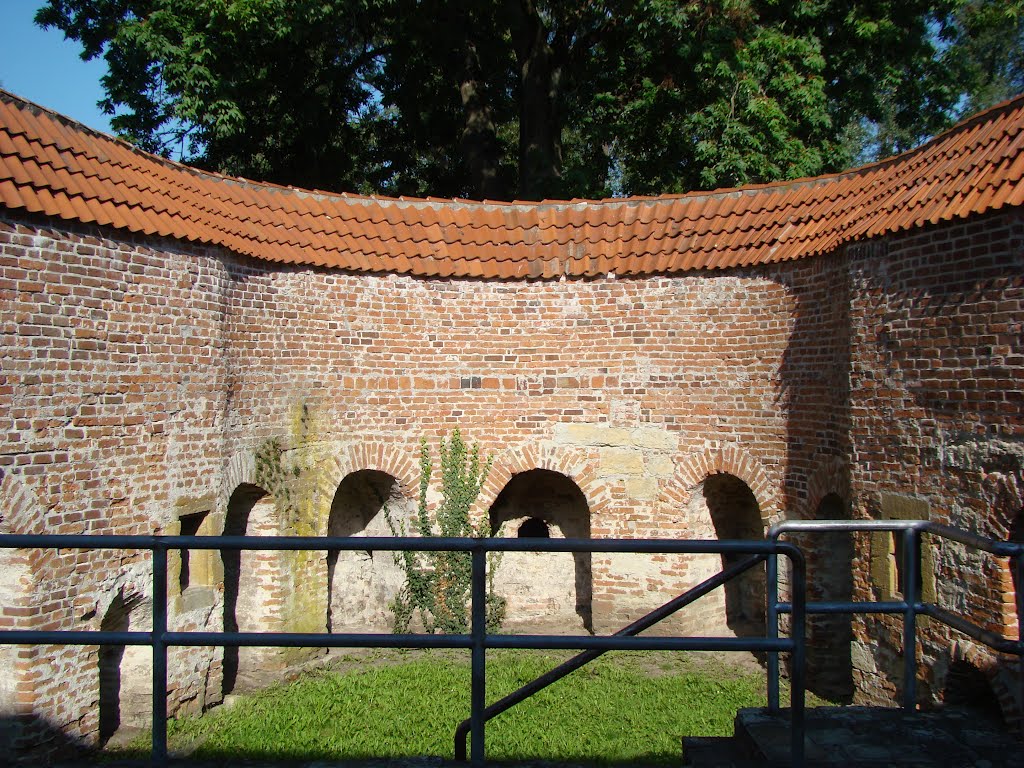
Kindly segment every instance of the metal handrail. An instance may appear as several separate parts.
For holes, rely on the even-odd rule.
[[[769,528],[768,539],[776,542],[786,533],[859,532],[903,532],[902,601],[841,601],[805,602],[805,614],[852,614],[869,613],[902,614],[904,618],[903,634],[904,664],[903,708],[910,712],[916,708],[917,636],[917,615],[926,615],[1000,652],[1019,656],[1019,700],[1024,702],[1024,633],[1020,630],[1024,624],[1024,543],[1003,541],[927,520],[791,520],[778,523]],[[922,602],[917,582],[921,567],[921,535],[925,533],[956,542],[1014,561],[1016,581],[1017,640],[1011,639],[985,629],[934,604]],[[778,600],[778,559],[771,555],[767,565],[768,635],[778,637],[778,615],[792,611],[790,604]],[[768,654],[768,688],[769,708],[778,711],[780,667],[778,652],[773,651]]]
[[[0,549],[131,549],[152,551],[153,609],[152,631],[124,632],[60,630],[0,630],[0,644],[99,645],[149,645],[153,650],[152,766],[163,768],[167,765],[167,649],[172,646],[357,647],[380,648],[467,648],[471,650],[471,763],[476,768],[485,765],[486,655],[487,648],[613,650],[745,650],[792,653],[791,706],[792,766],[801,767],[804,759],[804,642],[805,558],[794,544],[776,541],[713,541],[670,539],[484,539],[416,537],[309,537],[50,535],[4,534],[0,536]],[[656,637],[619,636],[495,635],[486,631],[486,554],[492,552],[589,552],[667,554],[747,554],[772,563],[780,555],[789,558],[793,574],[793,630],[789,638]],[[167,625],[167,550],[366,551],[459,551],[471,553],[471,630],[469,635],[194,632],[169,632]]]
[[[752,555],[715,574],[697,585],[614,633],[616,637],[633,636],[655,625],[690,604],[767,559],[765,555]],[[593,649],[577,655],[524,685],[498,701],[486,707],[483,714],[485,722],[501,714],[603,655],[606,651],[602,649]],[[455,760],[462,761],[467,760],[467,741],[470,731],[471,720],[467,718],[457,726],[454,738]]]

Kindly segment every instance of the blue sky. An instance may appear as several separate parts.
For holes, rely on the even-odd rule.
[[[105,72],[105,65],[100,59],[84,63],[79,57],[80,45],[64,40],[63,33],[54,29],[44,31],[33,24],[33,16],[44,0],[0,0],[0,88],[70,117],[95,129],[110,133],[109,119],[95,104],[103,96],[100,79]]]

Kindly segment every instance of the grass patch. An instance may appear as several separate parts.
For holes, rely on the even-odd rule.
[[[423,652],[343,665],[341,670],[324,669],[304,674],[298,680],[243,697],[236,705],[170,723],[170,749],[203,759],[348,760],[434,756],[452,758],[454,727],[469,714],[470,673],[467,654]],[[548,760],[572,762],[618,763],[622,762],[679,763],[682,735],[727,735],[737,708],[764,705],[764,675],[727,668],[712,675],[710,666],[688,663],[687,654],[619,653],[606,655],[490,722],[486,728],[488,760]],[[490,652],[488,659],[487,700],[492,702],[548,670],[565,658],[552,652]]]

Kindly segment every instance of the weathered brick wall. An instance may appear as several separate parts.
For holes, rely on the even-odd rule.
[[[225,271],[219,261],[169,243],[114,240],[90,230],[73,233],[52,229],[43,222],[0,223],[0,343],[4,363],[0,383],[0,471],[3,475],[2,529],[15,532],[122,533],[174,532],[175,505],[204,496],[222,461],[221,433],[227,395],[223,373]],[[86,552],[63,550],[28,554],[33,579],[21,606],[4,601],[4,619],[40,628],[98,629],[115,599],[145,604],[151,589],[147,554],[136,552]],[[38,649],[18,651],[12,707],[42,732],[59,725],[70,737],[95,735],[100,694],[97,649]],[[189,670],[175,668],[180,693],[174,700],[204,695],[200,683],[207,673],[213,652],[193,651]],[[176,619],[183,628],[207,623],[204,615],[182,614]],[[148,609],[133,610],[133,630]]]
[[[541,282],[421,279],[282,266],[157,240],[137,241],[28,218],[0,227],[3,379],[0,383],[1,456],[4,529],[74,532],[173,532],[198,523],[202,533],[261,531],[321,535],[350,512],[349,493],[336,494],[351,473],[373,469],[396,479],[388,494],[416,496],[418,443],[458,429],[495,462],[477,507],[484,515],[513,477],[541,467],[561,474],[578,487],[588,507],[590,536],[719,536],[709,475],[730,474],[749,489],[761,526],[783,517],[813,517],[830,493],[861,516],[879,514],[880,493],[926,496],[939,518],[997,533],[1010,524],[988,512],[995,499],[1014,515],[1020,508],[1019,464],[1005,472],[1020,434],[1020,221],[1015,216],[994,216],[908,235],[883,244],[782,265],[668,277]],[[345,612],[345,596],[329,588],[325,553],[254,558],[252,570],[192,555],[171,601],[176,627],[221,626],[229,618],[225,594],[259,627],[319,631]],[[148,559],[142,555],[60,553],[32,557],[30,594],[4,608],[0,621],[28,620],[35,626],[98,628],[116,596],[148,608]],[[696,558],[610,557],[596,553],[589,564],[592,622],[597,631],[613,630],[689,586],[713,565]],[[97,653],[41,649],[20,659],[17,705],[89,740],[97,733]],[[221,697],[221,656],[174,652],[172,705],[196,707]],[[862,691],[883,681],[894,649],[885,643],[857,656]],[[727,605],[704,599],[675,624],[685,632],[724,626]],[[517,514],[542,501],[540,485],[517,489]],[[860,541],[857,589],[869,588],[868,552]],[[831,552],[810,547],[810,572],[825,572]],[[976,371],[975,384],[961,397],[965,370]],[[1001,592],[977,610],[1003,609]],[[232,675],[245,672],[246,659],[235,659]],[[940,568],[960,555],[943,549]]]
[[[512,475],[540,467],[566,474],[582,491],[589,506],[591,536],[690,536],[707,521],[689,519],[683,503],[710,472],[731,472],[752,489],[761,522],[778,518],[785,503],[806,503],[808,475],[841,445],[843,377],[836,325],[846,312],[833,308],[842,259],[828,258],[796,265],[666,278],[499,282],[427,280],[391,275],[372,277],[254,263],[238,265],[233,296],[229,375],[232,407],[229,451],[247,455],[258,449],[258,441],[279,435],[287,450],[312,445],[304,457],[283,456],[284,463],[327,467],[292,495],[293,530],[325,531],[327,510],[339,481],[352,470],[375,469],[394,475],[411,494],[417,485],[414,463],[419,438],[436,439],[456,427],[496,461],[478,507],[486,512]],[[617,558],[596,554],[592,563],[595,628],[613,630],[670,597],[693,579],[687,559]],[[326,577],[323,565],[311,562],[300,578],[308,585]],[[688,627],[714,627],[695,610]],[[312,616],[320,608],[306,604],[293,612]]]
[[[1012,213],[933,227],[876,244],[850,249],[851,307],[850,441],[852,501],[856,517],[883,517],[901,509],[989,536],[1008,538],[1010,526],[1024,507],[1024,406],[1024,220]],[[936,591],[939,605],[997,631],[1015,632],[1015,618],[1005,608],[1009,583],[1005,562],[979,555],[949,542],[940,542],[924,587]],[[899,619],[875,617],[859,623],[860,650],[855,670],[860,695],[867,700],[890,699],[901,686]],[[1004,696],[1008,718],[1019,717],[1019,704],[1012,706],[1003,680],[1009,668],[961,637],[932,623],[925,630],[920,648],[931,663],[921,672],[926,697],[942,697],[948,666],[968,656],[989,675],[995,694]],[[878,571],[867,568],[868,548],[877,564],[885,536],[862,540],[857,592],[879,596]]]

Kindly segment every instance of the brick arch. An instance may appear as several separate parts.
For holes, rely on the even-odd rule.
[[[17,629],[34,629],[40,617],[30,608],[37,599],[37,574],[45,571],[45,562],[40,561],[41,550],[6,549],[0,549],[0,568],[4,573],[4,579],[0,583],[0,625]],[[38,652],[34,646],[0,645],[0,666],[11,683],[8,695],[0,691],[0,710],[10,715],[31,715],[37,696],[34,679],[28,676]],[[40,533],[42,516],[36,513],[38,506],[31,492],[16,477],[0,472],[0,533]]]
[[[398,489],[402,496],[412,499],[418,490],[419,476],[417,465],[409,453],[389,444],[360,442],[341,446],[334,450],[318,471],[317,484],[324,498],[330,499],[344,478],[355,471],[372,470],[383,472],[394,478],[398,485]]]
[[[566,447],[538,446],[519,446],[500,454],[493,464],[474,507],[474,514],[485,514],[511,479],[516,475],[536,469],[545,469],[560,473],[568,478],[580,489],[586,500],[592,517],[604,512],[611,503],[610,490],[598,476],[596,460],[583,451]]]
[[[986,678],[998,702],[1008,729],[1020,735],[1024,735],[1024,702],[1019,701],[1015,692],[1018,687],[1017,678],[1011,664],[999,662],[998,657],[991,651],[969,640],[964,639],[953,642],[950,654],[950,663],[963,662],[975,668]],[[942,679],[939,687],[944,689],[947,681]]]
[[[31,490],[15,475],[0,471],[0,533],[23,534],[42,534],[47,532],[41,507]],[[6,565],[23,573],[18,579],[21,588],[20,603],[26,606],[34,597],[38,576],[48,570],[52,550],[38,549],[19,550],[15,549],[3,549],[0,554]]]
[[[0,470],[0,533],[35,534],[45,533],[44,518],[39,504],[31,490],[15,475]]]
[[[831,494],[838,495],[848,506],[851,501],[850,470],[847,461],[841,457],[832,455],[816,457],[813,463],[817,466],[808,479],[806,500],[797,513],[801,519],[814,519],[818,508],[824,498]]]
[[[240,486],[247,485],[257,486],[255,475],[255,455],[252,449],[243,449],[234,453],[229,459],[222,475],[222,479],[218,494],[217,509],[226,509],[231,497]]]
[[[394,445],[362,442],[338,446],[317,469],[316,497],[322,501],[324,509],[329,511],[331,503],[339,486],[348,475],[361,470],[371,470],[383,472],[394,478],[397,484],[396,490],[403,498],[414,499],[418,491],[419,477],[418,468],[411,456]],[[320,534],[325,535],[328,522],[326,513],[320,516],[323,529]]]
[[[691,452],[676,459],[676,470],[657,500],[659,508],[665,505],[678,509],[688,503],[695,488],[708,477],[715,474],[730,474],[745,482],[757,501],[763,523],[767,526],[779,519],[782,511],[778,489],[770,480],[762,464],[756,459],[734,445],[726,443],[700,452]]]

